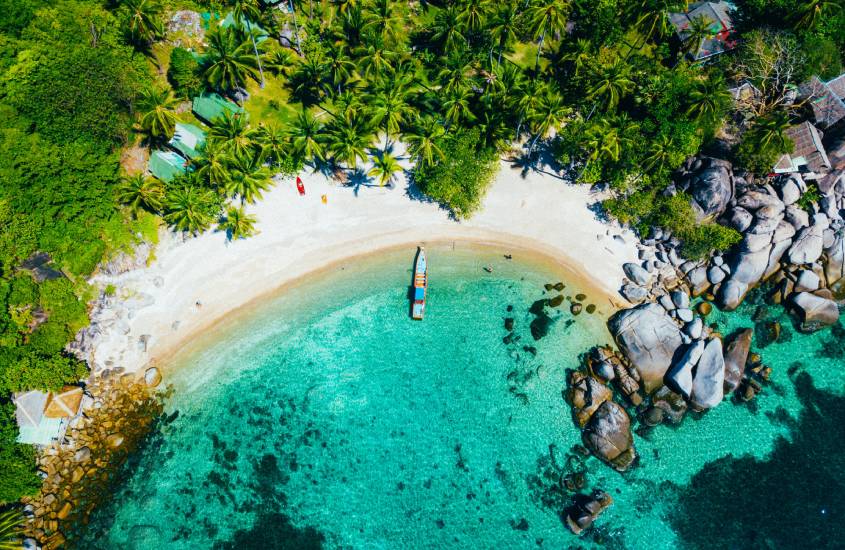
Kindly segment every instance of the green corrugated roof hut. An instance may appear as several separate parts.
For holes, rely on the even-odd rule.
[[[222,118],[226,112],[232,115],[244,113],[244,109],[238,105],[221,97],[218,93],[208,93],[194,98],[192,108],[195,114],[206,121],[211,122],[218,118]]]
[[[178,151],[184,156],[189,159],[193,159],[199,155],[206,142],[206,133],[200,128],[194,125],[185,123],[176,123],[173,137],[168,144]]]
[[[169,182],[179,175],[186,173],[187,167],[187,160],[173,151],[156,150],[152,152],[148,165],[149,169],[153,176],[165,182]]]

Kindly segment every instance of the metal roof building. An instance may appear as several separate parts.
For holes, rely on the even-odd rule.
[[[794,144],[794,151],[790,154],[784,154],[775,165],[773,171],[779,174],[801,172],[805,179],[817,179],[828,173],[831,168],[831,164],[822,142],[823,135],[811,122],[805,122],[789,128],[785,133]]]
[[[669,20],[676,32],[678,39],[684,44],[689,38],[689,28],[694,19],[702,19],[708,22],[710,26],[710,36],[702,41],[689,54],[693,61],[701,61],[735,48],[738,44],[731,16],[732,5],[724,1],[717,2],[693,2],[689,4],[688,11],[681,13],[669,13]]]
[[[169,182],[179,175],[186,173],[187,169],[187,160],[173,151],[156,150],[152,152],[148,165],[149,170],[153,176],[164,182]]]
[[[173,138],[169,141],[169,145],[175,149],[188,159],[193,159],[199,155],[206,142],[206,132],[200,128],[194,125],[185,123],[176,123],[175,130]]]
[[[215,92],[198,96],[194,98],[192,106],[193,112],[199,117],[208,122],[212,122],[216,119],[222,117],[227,113],[231,115],[240,114],[245,112],[242,107],[232,102],[225,99]]]

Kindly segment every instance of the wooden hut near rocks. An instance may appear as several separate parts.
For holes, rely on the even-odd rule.
[[[784,174],[801,173],[804,179],[811,180],[820,179],[830,171],[831,164],[822,141],[824,134],[810,122],[807,121],[789,128],[786,132],[787,137],[794,143],[793,153],[782,155],[772,170],[777,174]]]
[[[65,386],[60,392],[45,392],[34,390],[17,393],[12,397],[16,408],[15,414],[19,430],[18,442],[44,446],[62,438],[70,420],[79,414],[84,396],[83,389],[77,386]]]

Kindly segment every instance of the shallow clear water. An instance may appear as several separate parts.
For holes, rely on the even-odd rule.
[[[431,286],[426,320],[421,323],[408,319],[407,289],[412,251],[391,252],[346,265],[283,292],[254,311],[229,322],[182,355],[169,377],[176,390],[167,403],[168,412],[180,414],[161,428],[132,463],[113,501],[96,512],[78,545],[87,548],[331,548],[509,548],[589,546],[636,548],[718,547],[710,537],[721,532],[724,516],[702,513],[701,500],[731,493],[721,474],[739,475],[738,456],[762,472],[781,444],[793,440],[808,393],[796,392],[796,380],[807,371],[818,390],[838,406],[843,387],[843,358],[830,331],[810,336],[791,334],[790,342],[774,344],[763,350],[764,361],[774,368],[773,381],[751,407],[726,403],[697,420],[688,417],[679,428],[660,427],[634,438],[641,459],[638,467],[621,476],[592,458],[582,462],[570,449],[581,440],[561,395],[568,368],[577,368],[580,354],[609,339],[602,314],[572,316],[565,306],[556,311],[550,333],[536,343],[529,332],[531,303],[547,296],[542,284],[561,280],[560,271],[550,264],[518,256],[509,262],[494,250],[436,248],[430,252]],[[556,488],[560,474],[584,468],[589,486],[608,490],[616,502],[581,541],[568,532],[557,515],[569,499]],[[736,313],[710,316],[724,331],[750,325],[751,305]],[[804,514],[819,514],[825,521],[845,523],[835,494],[827,511],[823,500]],[[514,317],[519,342],[504,344],[503,318]],[[724,547],[745,547],[743,530],[723,539]],[[768,476],[777,481],[781,464],[772,462]],[[844,482],[836,472],[824,480],[829,485]],[[845,440],[845,433],[834,433],[832,449]],[[563,294],[570,296],[579,292],[568,285]],[[803,449],[811,463],[814,449]],[[757,502],[775,497],[760,493]],[[491,263],[492,275],[481,269]]]

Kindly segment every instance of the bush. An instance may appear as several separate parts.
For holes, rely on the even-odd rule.
[[[17,501],[21,496],[34,494],[41,488],[41,480],[36,474],[35,450],[32,446],[16,443],[17,429],[14,418],[14,405],[7,400],[0,400],[0,505]]]
[[[170,57],[170,63],[167,75],[168,79],[176,94],[181,97],[186,98],[190,98],[202,92],[203,88],[203,82],[199,73],[199,65],[192,53],[182,47],[177,47],[172,50]]]
[[[755,174],[762,175],[771,173],[778,160],[786,151],[773,142],[766,144],[761,144],[750,131],[740,144],[735,155],[736,164]],[[787,149],[792,151],[792,146]]]
[[[699,259],[705,257],[714,251],[725,250],[741,240],[741,234],[734,229],[714,223],[698,224],[687,193],[679,193],[669,197],[662,196],[652,190],[633,193],[625,197],[609,199],[604,202],[604,206],[609,213],[623,223],[630,224],[642,234],[646,234],[652,226],[668,229],[682,241],[682,251],[685,256],[692,259]]]
[[[425,194],[448,207],[457,218],[467,218],[480,207],[481,201],[497,169],[496,161],[497,157],[495,150],[489,149],[479,149],[479,131],[475,130],[459,130],[449,137],[441,148],[448,157],[444,160],[429,166],[418,167],[414,172],[414,181]]]

